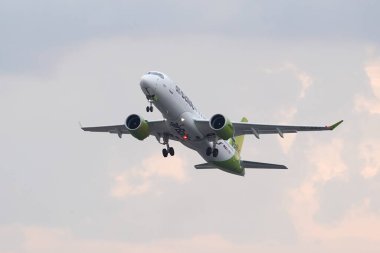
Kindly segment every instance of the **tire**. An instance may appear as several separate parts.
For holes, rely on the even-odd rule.
[[[206,155],[209,156],[211,155],[212,151],[211,147],[208,147],[206,150]]]
[[[163,149],[162,152],[163,156],[166,157],[168,156],[168,152],[167,149]]]
[[[153,112],[153,106],[150,106],[149,110],[151,111],[149,112]]]
[[[147,106],[146,109],[147,112],[151,111],[150,110],[149,106]]]
[[[218,155],[218,149],[215,148],[212,153],[213,153],[213,157],[217,157]]]
[[[174,153],[174,149],[175,148],[171,147],[169,149],[169,154],[172,156],[174,156],[175,152]]]

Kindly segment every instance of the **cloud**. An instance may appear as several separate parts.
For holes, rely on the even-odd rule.
[[[312,86],[313,82],[313,78],[309,74],[302,70],[293,63],[285,63],[281,68],[277,69],[272,69],[268,68],[263,71],[268,74],[276,73],[281,72],[291,72],[294,77],[298,80],[300,84],[299,91],[297,98],[294,104],[295,105],[284,107],[278,111],[278,117],[280,121],[280,124],[288,124],[292,123],[298,112],[297,104],[300,100],[304,98],[307,93],[308,89]],[[296,134],[286,134],[286,138],[278,140],[284,153],[287,154],[290,150],[296,138]]]
[[[308,237],[314,237],[320,233],[320,229],[314,220],[314,216],[319,209],[318,192],[318,186],[334,178],[342,177],[347,168],[341,157],[341,153],[343,146],[343,140],[335,139],[328,144],[317,146],[310,151],[308,155],[309,161],[316,166],[315,172],[306,179],[300,186],[290,191],[291,199],[290,214],[292,217],[299,234]]]
[[[54,252],[58,253],[69,252],[86,252],[99,253],[112,252],[116,253],[133,252],[139,253],[156,252],[161,253],[182,252],[186,253],[191,252],[211,253],[244,252],[281,252],[286,253],[301,252],[308,248],[308,252],[320,252],[324,251],[331,252],[338,249],[341,252],[358,252],[359,249],[365,252],[377,252],[380,248],[378,244],[370,240],[362,244],[358,247],[354,239],[348,237],[345,241],[337,240],[327,243],[320,241],[316,243],[304,242],[296,244],[283,244],[275,242],[240,242],[232,241],[227,238],[215,233],[207,234],[200,234],[184,238],[174,238],[157,240],[145,243],[143,242],[129,242],[111,239],[101,240],[97,240],[80,237],[68,229],[58,227],[56,228],[50,228],[39,226],[23,226],[15,225],[7,227],[7,231],[20,235],[22,239],[20,242],[9,247],[7,251],[0,252],[25,253],[46,253]],[[357,235],[361,234],[363,230],[360,223],[354,226],[357,230]],[[379,234],[377,230],[371,230],[372,234],[371,239],[377,239]],[[371,217],[369,217],[366,221],[371,221]],[[354,212],[362,212],[359,209]],[[0,236],[2,229],[0,226]],[[378,222],[373,225],[379,225]],[[0,244],[0,251],[2,246]]]
[[[54,251],[58,249],[62,250],[66,248],[66,244],[71,238],[70,230],[59,228],[32,227],[21,227],[22,234],[24,235],[25,240],[22,247],[24,251],[39,252],[43,252]]]
[[[364,239],[374,242],[380,242],[380,216],[375,213],[371,210],[371,199],[367,197],[363,199],[360,203],[352,206],[339,221],[337,221],[332,224],[323,224],[317,221],[315,217],[320,209],[320,202],[321,192],[324,184],[333,180],[347,180],[347,166],[342,158],[342,153],[344,145],[343,141],[339,139],[333,139],[330,144],[322,145],[317,146],[309,152],[309,161],[316,166],[316,170],[303,181],[300,186],[290,191],[290,201],[289,212],[299,235],[306,241],[320,240],[332,243],[338,240],[345,240],[349,239],[360,240]]]
[[[165,159],[161,156],[155,155],[148,158],[143,161],[140,166],[129,169],[126,170],[113,176],[113,184],[111,191],[111,195],[114,197],[120,198],[144,194],[152,191],[159,192],[158,186],[154,181],[161,179],[168,179],[174,182],[182,183],[188,179],[185,170],[185,163],[183,159],[178,156],[170,157]]]
[[[370,81],[371,86],[374,94],[376,97],[376,98],[380,99],[380,61],[377,61],[367,65],[365,69],[366,72]]]
[[[371,114],[380,114],[380,60],[376,60],[371,62],[364,67],[365,71],[368,77],[372,92],[373,97],[371,98],[361,95],[357,95],[355,101],[355,109],[358,111],[366,111]]]
[[[246,246],[231,243],[224,238],[216,234],[212,234],[196,235],[188,238],[166,239],[159,240],[148,243],[137,243],[114,240],[100,240],[84,239],[77,236],[70,230],[61,227],[51,228],[40,226],[29,226],[11,225],[4,227],[0,227],[0,236],[6,236],[7,233],[20,236],[21,240],[17,244],[9,245],[7,252],[17,253],[18,252],[34,253],[55,252],[91,252],[95,253],[108,252],[134,252],[138,253],[153,252],[229,252],[236,250],[242,251]],[[0,252],[5,252],[1,250],[4,245],[0,245]]]
[[[362,169],[361,171],[361,175],[365,178],[369,178],[373,177],[377,175],[380,169],[380,143],[377,141],[372,140],[368,141],[365,141],[359,145],[359,155],[362,160],[364,160],[365,164]]]
[[[318,168],[316,172],[311,179],[311,181],[316,183],[321,182],[326,182],[331,180],[335,178],[343,179],[347,170],[347,166],[343,160],[341,153],[343,149],[344,144],[343,140],[339,139],[333,139],[330,143],[326,144],[319,145],[314,148],[308,153],[308,160]]]
[[[295,76],[300,83],[301,85],[300,89],[299,98],[300,99],[304,98],[308,89],[312,86],[313,82],[313,78],[307,73],[299,68],[294,64],[290,63],[286,63],[284,69],[292,71]]]
[[[276,73],[286,71],[290,71],[297,80],[299,81],[300,85],[300,90],[298,96],[299,100],[305,97],[307,91],[312,85],[314,81],[311,75],[310,75],[305,71],[301,70],[298,66],[293,63],[285,63],[282,67],[278,69],[274,69],[268,68],[264,69],[264,72],[268,74]]]

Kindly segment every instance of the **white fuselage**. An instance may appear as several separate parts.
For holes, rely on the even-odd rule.
[[[154,95],[153,103],[162,114],[170,131],[170,139],[176,140],[180,142],[184,145],[196,151],[208,162],[219,162],[228,160],[235,155],[235,149],[230,145],[228,141],[218,140],[216,146],[219,151],[218,157],[208,156],[206,154],[206,149],[213,146],[212,140],[207,136],[203,136],[196,126],[194,120],[202,120],[206,119],[198,110],[177,84],[176,84],[167,76],[161,73],[155,72],[149,72],[143,76],[140,85],[142,90],[147,97]]]

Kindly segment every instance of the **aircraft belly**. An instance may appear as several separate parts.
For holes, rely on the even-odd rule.
[[[159,84],[157,90],[156,88],[157,99],[154,103],[155,105],[159,110],[162,114],[164,118],[174,121],[175,121],[179,118],[182,113],[186,111],[186,107],[185,106],[175,92],[172,91],[169,84],[167,84],[165,88],[162,84]]]
[[[197,117],[194,113],[190,112],[185,112],[180,115],[179,121],[182,123],[189,138],[189,140],[198,141],[204,138],[202,134],[198,129],[194,122],[194,118]]]

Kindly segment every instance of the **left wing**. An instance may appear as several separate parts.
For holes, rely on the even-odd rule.
[[[122,134],[130,134],[130,133],[127,128],[123,125],[110,125],[112,126],[107,126],[87,127],[82,127],[81,125],[81,129],[85,131],[96,132],[107,132],[113,134],[117,134],[121,138]],[[161,121],[149,121],[147,122],[149,127],[150,133],[150,135],[159,136],[163,136],[163,134],[168,133],[168,130],[166,124],[164,120],[159,120]]]
[[[240,123],[233,123],[235,131],[235,136],[250,134],[255,135],[258,139],[260,134],[279,134],[282,138],[284,133],[295,133],[303,131],[320,131],[333,130],[344,121],[342,120],[330,126],[322,126],[324,127],[316,126],[300,126],[278,125],[266,125],[260,124]]]
[[[235,137],[237,136],[251,134],[258,138],[262,134],[279,134],[282,138],[284,133],[295,133],[303,131],[318,131],[333,130],[344,121],[342,120],[330,126],[301,126],[279,125],[274,125],[254,124],[243,122],[233,122],[234,131]],[[210,135],[214,135],[213,131],[209,125],[209,121],[205,120],[196,120],[195,123],[199,128],[201,132],[207,136]]]
[[[124,125],[113,125],[111,126],[106,126],[88,127],[82,127],[81,125],[81,129],[85,131],[96,132],[105,132],[114,133],[119,135],[120,138],[122,134],[129,134],[129,132]]]

